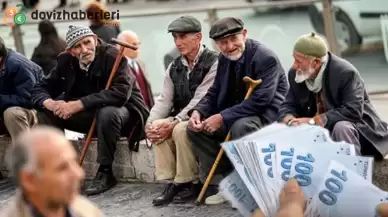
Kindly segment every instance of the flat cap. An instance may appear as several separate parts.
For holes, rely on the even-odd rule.
[[[168,27],[168,32],[187,33],[193,33],[200,32],[202,31],[201,24],[199,20],[192,16],[182,16],[171,22]]]
[[[301,53],[307,56],[317,57],[318,58],[322,57],[326,55],[328,51],[328,48],[326,43],[323,38],[319,36],[314,33],[310,33],[312,34],[308,34],[300,36],[295,43],[294,47],[294,51],[300,53]]]
[[[227,17],[219,20],[214,23],[210,30],[209,35],[211,39],[216,40],[227,37],[228,36],[237,34],[241,33],[244,28],[244,24],[243,21],[238,18],[232,17]]]

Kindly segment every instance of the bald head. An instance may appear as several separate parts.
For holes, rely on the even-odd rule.
[[[138,38],[137,34],[133,31],[129,30],[125,31],[123,31],[116,37],[120,40],[121,40],[125,41],[129,43],[130,42],[132,42],[138,39]]]
[[[80,183],[84,177],[84,172],[77,162],[77,153],[71,144],[66,138],[63,132],[55,128],[44,126],[38,126],[21,134],[13,146],[9,155],[9,162],[10,170],[23,192],[30,200],[34,200],[46,203],[57,204],[61,204],[65,205],[70,203],[79,192]]]
[[[27,170],[33,172],[36,170],[38,165],[41,161],[42,155],[48,154],[52,152],[61,147],[70,145],[65,136],[63,132],[55,128],[47,127],[40,126],[32,129],[21,134],[17,139],[15,143],[12,147],[7,157],[9,157],[8,164],[9,162],[9,168],[15,178],[17,178],[21,170]]]
[[[119,34],[117,38],[120,40],[136,46],[139,47],[140,45],[140,40],[139,40],[137,35],[134,31],[128,30],[127,31],[123,31]],[[136,59],[138,56],[139,49],[135,51],[128,48],[125,48],[125,52],[124,53],[127,57],[132,59]]]

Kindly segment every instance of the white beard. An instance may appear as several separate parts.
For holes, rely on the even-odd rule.
[[[236,61],[241,58],[241,57],[243,54],[245,50],[245,43],[242,48],[237,50],[239,50],[239,53],[236,55],[223,54],[226,58],[232,61]]]
[[[295,78],[295,82],[297,83],[301,83],[305,81],[310,78],[311,75],[314,74],[314,70],[315,69],[311,68],[306,72],[300,71],[299,75],[300,74],[299,76],[298,73],[296,74]]]
[[[301,83],[308,79],[309,78],[305,75],[296,75],[295,78],[295,82],[297,83]]]
[[[235,56],[227,55],[225,55],[226,58],[232,61],[236,61],[241,58],[242,54],[242,53],[239,54]]]

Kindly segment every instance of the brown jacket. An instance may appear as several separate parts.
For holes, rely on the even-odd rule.
[[[93,204],[85,198],[81,196],[77,196],[77,197],[71,205],[70,207],[72,212],[74,215],[74,217],[102,217],[104,216],[102,212]],[[0,217],[32,217],[32,214],[31,214],[27,205],[23,200],[21,192],[17,192],[15,197],[11,199],[11,200],[6,207],[5,210],[0,211]]]

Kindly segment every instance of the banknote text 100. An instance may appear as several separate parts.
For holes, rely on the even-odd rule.
[[[305,161],[303,162],[297,163],[295,166],[295,171],[300,174],[295,175],[295,178],[298,182],[300,186],[309,186],[311,183],[311,179],[309,175],[313,172],[313,168],[311,164],[308,164],[314,162],[315,160],[311,154],[308,154],[305,156],[298,155],[297,158],[298,160]]]
[[[337,201],[337,195],[335,194],[341,193],[343,189],[343,185],[342,182],[346,182],[347,180],[346,172],[344,171],[341,173],[333,169],[332,171],[331,169],[331,174],[335,176],[330,178],[329,178],[325,181],[325,185],[327,189],[324,190],[319,193],[319,198],[321,202],[327,205],[334,205]]]
[[[238,189],[236,184],[234,183],[232,184],[228,187],[228,191],[236,198],[237,198],[239,202],[243,202],[246,196],[241,189]]]
[[[270,178],[274,178],[273,174],[272,163],[271,152],[274,152],[275,150],[275,144],[271,143],[270,143],[268,148],[263,148],[262,151],[264,153],[268,153],[264,158],[264,162],[268,167],[269,165],[268,171],[267,169],[267,174]]]
[[[287,158],[283,158],[281,162],[281,165],[284,170],[282,174],[281,173],[281,177],[284,181],[288,181],[290,173],[292,159],[294,152],[294,148],[290,148],[290,151],[281,151],[281,156],[287,156]]]

